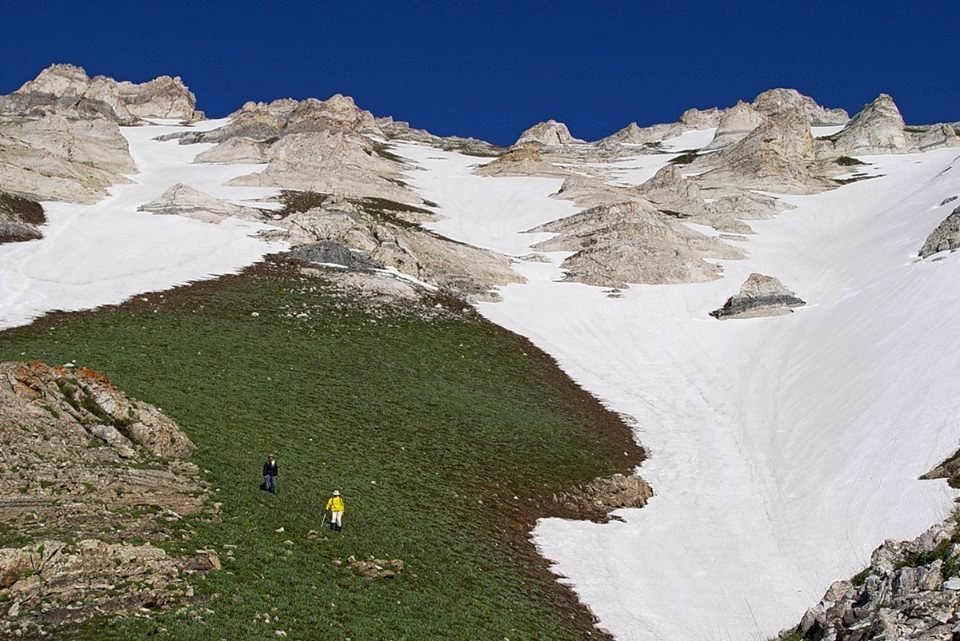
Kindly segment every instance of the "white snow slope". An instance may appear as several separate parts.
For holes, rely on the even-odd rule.
[[[218,197],[232,199],[257,198],[272,194],[274,190],[245,187],[222,187],[223,182],[263,167],[254,165],[190,165],[195,155],[213,146],[206,144],[180,146],[176,141],[156,142],[153,137],[184,129],[174,124],[122,128],[139,173],[130,177],[136,184],[112,186],[109,197],[93,205],[43,202],[48,221],[42,230],[44,237],[40,240],[0,245],[0,329],[26,324],[36,317],[53,310],[71,311],[118,303],[138,293],[161,290],[192,281],[233,272],[259,260],[265,254],[285,248],[283,243],[266,243],[251,236],[266,225],[232,219],[216,225],[180,217],[136,212],[137,207],[156,198],[178,181]],[[224,119],[201,122],[194,129],[211,129],[225,124]]]
[[[547,518],[535,529],[535,543],[617,639],[678,641],[764,639],[797,622],[804,609],[816,603],[833,580],[849,577],[867,564],[871,550],[886,538],[911,539],[948,514],[955,494],[944,482],[916,480],[958,448],[960,337],[960,253],[918,263],[915,256],[927,235],[950,211],[939,202],[960,192],[960,162],[954,149],[921,154],[865,158],[882,176],[818,195],[787,197],[797,207],[772,220],[751,223],[758,233],[744,244],[749,259],[725,262],[725,278],[702,284],[630,287],[620,299],[607,298],[599,288],[560,281],[559,254],[551,264],[517,263],[529,282],[502,288],[503,302],[480,305],[487,318],[530,338],[556,358],[566,373],[612,408],[635,418],[637,437],[651,455],[638,472],[653,485],[656,495],[644,509],[618,511],[624,521],[604,525]],[[409,180],[448,217],[431,227],[458,240],[521,256],[541,237],[521,234],[524,229],[575,212],[572,203],[548,198],[560,180],[471,176],[469,165],[485,161],[408,144],[395,149],[428,171],[410,171]],[[776,276],[810,304],[789,316],[720,322],[709,317],[753,270]],[[663,163],[663,156],[646,156],[636,162]]]

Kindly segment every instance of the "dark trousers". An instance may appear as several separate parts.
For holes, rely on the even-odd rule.
[[[276,493],[276,475],[264,475],[264,489],[272,493]]]

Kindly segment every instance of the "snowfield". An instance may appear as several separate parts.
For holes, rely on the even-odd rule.
[[[90,206],[52,202],[42,202],[47,218],[42,240],[0,244],[0,329],[22,325],[51,310],[73,311],[121,302],[138,293],[163,290],[192,281],[234,272],[261,259],[265,254],[283,249],[285,244],[264,242],[251,236],[267,225],[231,219],[216,225],[181,217],[136,212],[138,207],[156,198],[175,183],[182,182],[217,197],[237,200],[270,196],[275,190],[245,187],[222,187],[225,180],[263,168],[255,165],[192,165],[193,157],[214,145],[200,144],[181,146],[176,141],[154,142],[156,136],[185,129],[170,123],[147,126],[121,128],[139,172],[131,177],[135,184],[113,186],[107,198]],[[192,129],[205,130],[223,126],[225,119],[201,122]]]
[[[542,520],[534,532],[536,544],[560,575],[618,639],[680,641],[765,639],[798,622],[804,610],[818,601],[831,582],[857,573],[884,538],[911,539],[950,512],[955,494],[944,482],[916,480],[957,449],[956,425],[960,410],[960,352],[956,348],[960,318],[960,254],[919,262],[915,257],[926,236],[952,209],[938,203],[960,193],[958,150],[938,150],[917,155],[864,157],[881,176],[817,195],[785,197],[797,207],[769,221],[750,221],[757,234],[742,244],[750,258],[725,262],[725,278],[704,284],[633,286],[620,299],[607,298],[599,288],[561,281],[560,254],[549,264],[518,261],[516,268],[529,282],[502,288],[503,302],[479,305],[486,318],[529,338],[555,357],[568,374],[611,408],[633,418],[638,439],[651,453],[639,471],[657,493],[645,509],[618,511],[624,521],[605,524],[554,519]],[[427,171],[409,171],[409,181],[448,217],[428,226],[457,240],[523,257],[543,235],[522,234],[525,229],[576,212],[572,203],[551,198],[559,179],[473,177],[470,166],[489,161],[408,144],[394,148]],[[789,316],[720,322],[708,316],[754,271],[776,276],[809,304]],[[628,163],[633,176],[651,175],[664,156],[642,156]]]

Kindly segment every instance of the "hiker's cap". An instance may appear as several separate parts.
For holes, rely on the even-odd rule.
[[[334,496],[339,496],[340,494],[340,492],[336,490],[334,490],[333,493]]]

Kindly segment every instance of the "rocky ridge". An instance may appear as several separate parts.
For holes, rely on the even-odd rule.
[[[171,538],[167,527],[189,515],[216,516],[206,512],[207,488],[198,480],[199,470],[186,460],[195,447],[175,423],[154,406],[128,398],[99,373],[84,368],[50,367],[38,362],[0,362],[0,494],[0,517],[27,543],[0,548],[0,601],[8,604],[0,629],[10,630],[28,623],[83,619],[100,612],[126,612],[162,606],[192,593],[183,575],[220,567],[215,553],[204,551],[187,558],[173,557],[151,544],[131,545],[130,539],[157,541]],[[189,537],[189,528],[180,536]]]
[[[535,142],[545,146],[564,145],[575,143],[583,143],[584,141],[574,138],[571,134],[566,124],[551,119],[537,124],[524,131],[514,145],[521,145],[525,143]]]
[[[960,635],[960,537],[955,516],[942,523],[934,526],[918,538],[907,542],[887,541],[873,552],[869,567],[848,581],[839,581],[831,585],[820,603],[807,611],[796,628],[780,635],[783,640],[816,639],[824,641],[875,641],[895,639],[906,641],[950,641]]]

